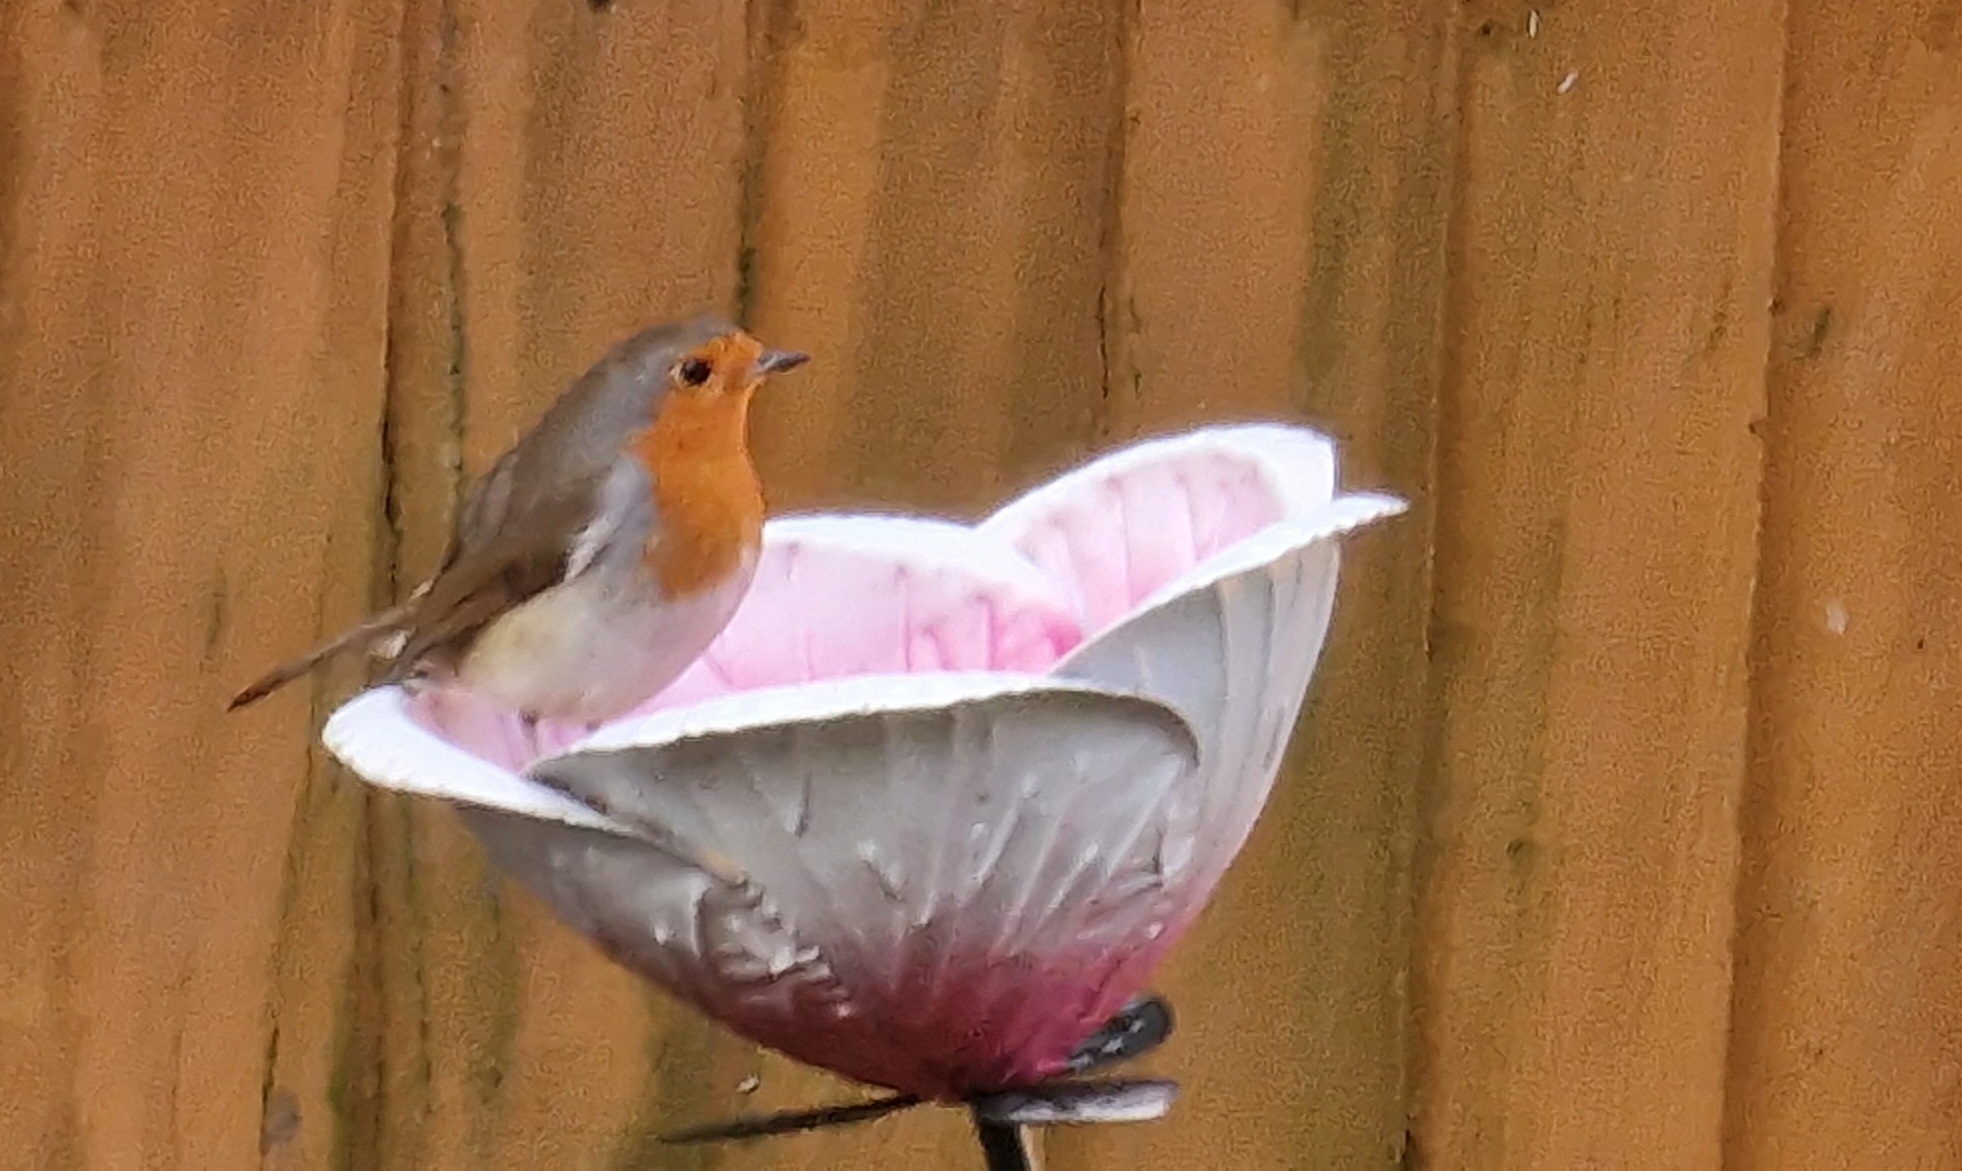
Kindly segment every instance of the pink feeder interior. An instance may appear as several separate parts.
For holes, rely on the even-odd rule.
[[[1282,518],[1282,502],[1260,467],[1245,455],[1225,449],[1188,449],[1179,457],[1090,467],[1003,510],[980,527],[1011,544],[1067,593],[1072,608],[1090,638],[1112,625],[1151,594],[1211,556]]]

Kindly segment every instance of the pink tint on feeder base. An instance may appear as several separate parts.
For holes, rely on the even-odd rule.
[[[841,1018],[821,1004],[787,1015],[777,1008],[757,1012],[740,997],[695,996],[673,990],[740,1035],[801,1062],[869,1084],[942,1102],[959,1102],[977,1094],[1037,1085],[1065,1073],[1071,1052],[1139,993],[1161,956],[1183,930],[1183,924],[1140,950],[1121,955],[1105,948],[1080,947],[1039,957],[962,957],[938,964],[925,960],[905,973],[897,986],[878,995],[853,998],[854,1012]],[[601,944],[616,961],[634,969],[630,948]]]
[[[739,1034],[802,1062],[863,1082],[942,1101],[957,1101],[978,1093],[1034,1085],[1061,1074],[1072,1051],[1142,989],[1161,958],[1189,927],[1189,916],[1169,922],[1142,947],[1126,951],[1080,941],[1042,954],[1009,954],[976,944],[941,950],[929,929],[901,942],[902,957],[855,957],[875,970],[856,970],[851,962],[838,963],[834,989],[854,1010],[840,1018],[828,1002],[778,990],[743,983],[668,985],[662,963],[636,964],[633,940],[594,939],[617,962],[650,978]],[[431,689],[411,704],[413,717],[484,759],[511,767],[534,748],[517,720],[489,702],[463,693]]]

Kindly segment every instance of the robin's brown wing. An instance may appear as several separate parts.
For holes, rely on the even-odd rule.
[[[380,679],[383,684],[401,681],[431,659],[453,660],[484,627],[500,615],[563,580],[566,557],[563,550],[541,549],[509,556],[502,564],[481,566],[481,572],[467,572],[477,567],[467,560],[459,565],[462,573],[454,571],[433,581],[430,593],[419,602],[406,628],[406,635]]]
[[[554,494],[509,491],[512,466],[503,461],[487,475],[466,514],[471,517],[444,566],[413,605],[406,636],[386,671],[385,681],[399,681],[426,660],[446,658],[462,651],[486,625],[516,606],[566,580],[612,549],[629,547],[635,556],[651,533],[654,521],[652,494],[630,457],[616,457],[611,466],[575,479],[560,477]]]

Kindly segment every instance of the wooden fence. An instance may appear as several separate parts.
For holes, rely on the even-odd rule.
[[[779,508],[876,501],[968,513],[1116,441],[1204,419],[1302,418],[1341,437],[1349,483],[1404,492],[1418,508],[1355,543],[1328,658],[1274,805],[1208,916],[1162,974],[1182,1031],[1151,1064],[1188,1088],[1169,1122],[1049,1137],[1049,1168],[1803,1169],[1962,1168],[1962,6],[1947,0],[377,0],[0,0],[0,1166],[28,1168],[961,1168],[975,1165],[963,1119],[948,1111],[718,1153],[659,1147],[658,1128],[834,1095],[841,1087],[732,1041],[618,971],[493,874],[448,812],[366,793],[315,747],[316,721],[356,676],[227,719],[222,700],[254,671],[429,569],[461,486],[605,343],[650,318],[709,304],[822,357],[759,409],[760,462]]]

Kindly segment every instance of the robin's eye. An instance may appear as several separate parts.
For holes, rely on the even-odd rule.
[[[698,357],[684,360],[677,369],[677,375],[683,384],[690,387],[700,387],[708,381],[713,370],[708,361]]]

